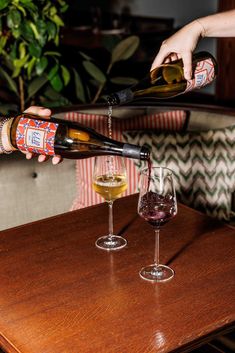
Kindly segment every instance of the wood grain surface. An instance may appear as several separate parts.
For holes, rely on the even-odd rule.
[[[140,278],[138,272],[142,266],[152,263],[154,251],[154,230],[137,215],[137,195],[114,201],[114,230],[119,234],[123,234],[128,241],[128,246],[120,251],[108,252],[97,249],[94,244],[97,237],[106,234],[108,227],[108,206],[104,204],[72,212],[4,231],[0,232],[0,346],[8,353],[145,353],[186,351],[235,325],[235,255],[235,230],[186,207],[180,205],[178,215],[170,222],[162,228],[160,235],[160,258],[162,263],[170,265],[175,271],[175,276],[171,281],[160,284],[153,284]]]

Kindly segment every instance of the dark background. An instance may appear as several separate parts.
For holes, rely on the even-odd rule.
[[[66,52],[71,58],[75,58],[73,54],[74,48],[79,48],[97,57],[103,69],[107,63],[106,60],[106,53],[104,49],[104,41],[112,43],[115,39],[124,37],[131,34],[138,35],[140,39],[140,47],[129,63],[123,62],[115,67],[116,74],[129,75],[140,79],[148,73],[152,62],[163,40],[165,39],[187,23],[198,17],[209,15],[215,12],[235,8],[235,0],[199,0],[195,1],[181,0],[165,0],[164,2],[160,0],[129,0],[125,1],[121,0],[114,1],[100,0],[96,1],[92,0],[75,1],[69,0],[70,7],[65,17],[66,26],[63,36],[63,44],[66,48]],[[195,92],[188,96],[188,99],[203,100],[229,105],[234,105],[235,97],[234,79],[235,75],[235,46],[233,38],[221,39],[207,38],[200,41],[196,51],[205,50],[213,54],[217,59],[219,66],[219,73],[216,82],[200,91],[200,94]],[[92,35],[90,36],[90,29],[92,29]]]

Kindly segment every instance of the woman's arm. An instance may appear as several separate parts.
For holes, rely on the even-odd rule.
[[[183,27],[170,37],[163,42],[158,53],[153,62],[151,70],[165,62],[169,62],[178,59],[182,58],[184,65],[184,75],[186,79],[190,79],[192,75],[192,54],[196,47],[201,37],[231,37],[235,36],[235,10],[231,10],[196,19]]]
[[[205,17],[198,19],[199,23],[200,22],[204,29],[204,36],[207,37],[234,37],[235,35],[235,10],[231,10],[225,12],[217,13],[213,15]]]

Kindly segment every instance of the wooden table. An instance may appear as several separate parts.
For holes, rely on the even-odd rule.
[[[137,273],[143,265],[152,263],[154,251],[154,237],[152,228],[136,214],[137,195],[117,200],[114,206],[114,218],[115,230],[127,238],[129,246],[119,251],[109,253],[98,249],[93,245],[97,237],[107,233],[108,207],[104,204],[50,218],[1,232],[0,237],[0,345],[8,353],[146,353],[186,351],[208,340],[218,333],[224,332],[235,325],[235,229],[224,225],[184,206],[179,206],[178,216],[162,229],[160,236],[160,254],[161,262],[172,265],[176,274],[171,281],[160,284],[155,284],[142,280]]]

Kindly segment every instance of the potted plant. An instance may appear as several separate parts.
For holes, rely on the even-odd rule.
[[[58,91],[69,82],[70,78],[69,70],[61,63],[58,49],[60,28],[64,25],[61,15],[67,10],[68,6],[67,2],[63,0],[54,1],[46,0],[35,1],[29,0],[1,0],[0,5],[0,75],[4,89],[2,86],[0,93],[1,101],[5,101],[5,106],[1,104],[1,110],[9,110],[19,108],[23,110],[26,104],[31,103],[42,88],[49,83],[54,90]]]
[[[110,50],[110,61],[106,69],[102,70],[94,59],[83,52],[79,53],[81,59],[80,64],[71,66],[69,62],[65,62],[60,49],[60,30],[64,26],[63,15],[69,6],[66,0],[42,0],[38,1],[28,0],[0,0],[0,110],[2,114],[18,111],[23,111],[26,105],[39,104],[50,106],[67,105],[73,103],[95,103],[101,95],[106,85],[110,81],[117,84],[130,84],[134,79],[112,77],[111,69],[119,60],[127,60],[134,53],[138,46],[140,40],[135,36],[131,36],[122,40]],[[72,102],[68,92],[75,91]],[[92,94],[85,93],[92,92]]]

